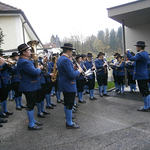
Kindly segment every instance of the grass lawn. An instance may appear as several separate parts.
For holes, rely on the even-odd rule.
[[[108,90],[115,87],[114,82],[110,81],[108,83]],[[98,88],[98,83],[96,81],[95,86],[95,88]]]

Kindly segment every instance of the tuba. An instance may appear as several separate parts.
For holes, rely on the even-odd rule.
[[[34,64],[37,69],[38,65],[38,61],[37,50],[37,46],[39,43],[39,41],[33,40],[34,41],[29,41],[27,44],[31,47],[31,51],[32,55],[31,53],[31,57],[34,61]]]

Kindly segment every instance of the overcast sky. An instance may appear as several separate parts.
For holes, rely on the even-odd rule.
[[[109,29],[113,28],[117,29],[117,27],[121,24],[119,24],[112,20],[108,18],[107,12],[106,8],[107,8],[125,3],[133,1],[134,0],[0,0],[0,1],[11,5],[18,8],[22,9],[25,13],[30,22],[37,33],[42,42],[49,42],[50,38],[52,34],[60,36],[61,39],[65,37],[68,37],[72,35],[81,35],[85,37],[92,34],[97,34],[97,31],[102,29],[109,28]]]

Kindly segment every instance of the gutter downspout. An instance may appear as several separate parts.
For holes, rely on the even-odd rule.
[[[127,56],[126,55],[126,43],[125,30],[124,20],[122,20],[122,32],[123,46],[123,51],[125,61]],[[125,82],[126,88],[128,86],[127,75],[127,71],[125,66]]]

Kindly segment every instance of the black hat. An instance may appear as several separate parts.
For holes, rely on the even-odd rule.
[[[87,56],[85,54],[81,54],[81,57],[84,58]]]
[[[19,45],[18,48],[18,52],[20,53],[30,48],[27,44],[24,43],[24,44]]]
[[[106,55],[102,52],[98,52],[100,53],[97,55],[97,57],[101,56],[102,56]]]
[[[89,53],[88,52],[87,57],[93,57],[92,53]]]
[[[114,56],[116,56],[121,55],[119,53],[115,53]]]
[[[13,52],[11,56],[12,57],[19,56],[17,52]]]
[[[136,43],[137,44],[133,46],[142,47],[146,47],[145,42],[143,41],[139,41]]]
[[[74,46],[70,43],[64,43],[64,46],[60,47],[63,49],[72,50],[76,50],[76,49],[72,47]]]
[[[76,60],[78,60],[81,56],[82,58],[82,56],[78,54],[77,56],[76,54]]]
[[[4,54],[2,49],[0,49],[0,56],[3,56]]]

